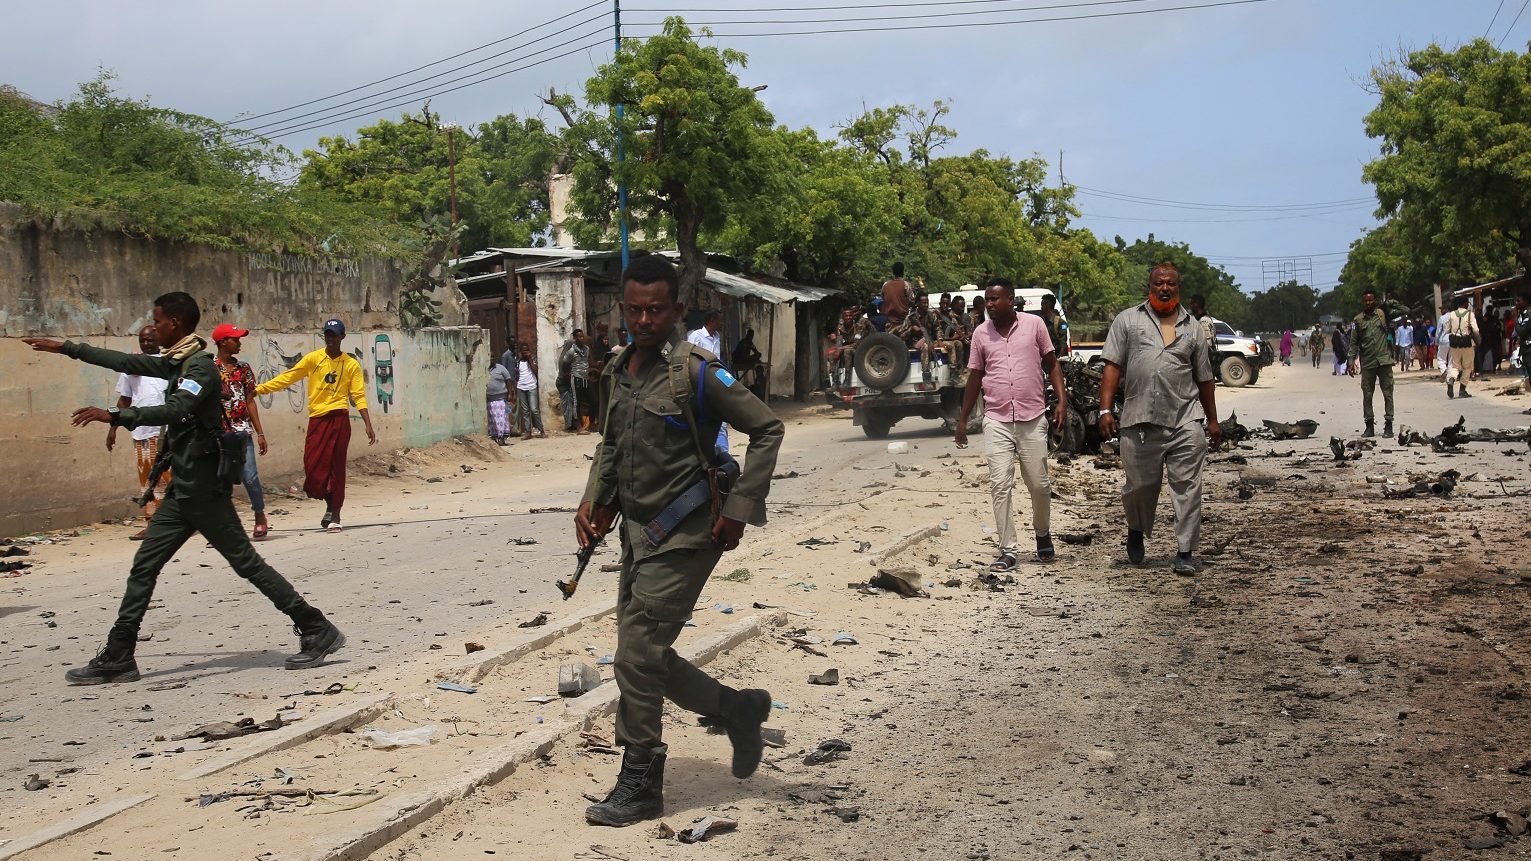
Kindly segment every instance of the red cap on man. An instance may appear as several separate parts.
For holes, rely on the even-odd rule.
[[[224,323],[217,326],[212,333],[212,340],[215,344],[227,338],[243,338],[249,334],[248,330],[239,328],[231,324]]]

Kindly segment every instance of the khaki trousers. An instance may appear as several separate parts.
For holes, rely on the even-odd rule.
[[[1451,383],[1459,381],[1465,384],[1469,380],[1474,367],[1475,348],[1471,346],[1465,347],[1450,347],[1446,370],[1446,382]]]
[[[1120,430],[1120,447],[1126,478],[1122,495],[1128,528],[1140,531],[1146,536],[1152,535],[1156,509],[1162,483],[1167,474],[1175,517],[1175,530],[1179,552],[1194,552],[1199,542],[1201,519],[1202,469],[1208,446],[1205,428],[1201,422],[1191,422],[1177,428],[1148,424],[1138,424]]]
[[[984,427],[985,444],[990,476],[990,487],[1001,552],[1016,554],[1019,548],[1013,508],[1016,463],[1020,463],[1022,478],[1028,490],[1032,509],[1032,526],[1037,536],[1050,534],[1050,480],[1046,466],[1048,426],[1045,413],[1032,420],[1019,422],[1000,422],[986,417]]]
[[[721,546],[701,549],[676,548],[635,561],[630,550],[622,558],[617,607],[617,648],[612,669],[620,692],[616,721],[616,740],[619,745],[641,747],[660,754],[668,751],[662,740],[663,701],[667,698],[682,708],[703,715],[718,715],[724,686],[677,654],[672,647],[693,611],[695,603],[722,554]]]

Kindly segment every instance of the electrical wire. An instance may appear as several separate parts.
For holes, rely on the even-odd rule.
[[[1155,216],[1130,217],[1091,213],[1082,213],[1082,217],[1118,221],[1164,223],[1231,224],[1268,222],[1320,218],[1325,215],[1342,213],[1347,210],[1323,210],[1325,211],[1245,218],[1207,218],[1203,219],[1187,218],[1163,218]]]
[[[872,9],[963,6],[972,5],[992,5],[998,3],[1017,2],[1017,0],[940,0],[936,2],[877,3],[844,4],[813,6],[777,7],[720,7],[654,9],[644,8],[628,8],[628,12],[656,12],[664,14],[703,12],[734,13],[779,12],[808,12],[835,11],[851,9]]]
[[[1496,45],[1496,49],[1502,47],[1504,42],[1510,35],[1523,14],[1531,3],[1531,0],[1526,0],[1516,15],[1509,27]]]
[[[527,34],[604,4],[604,0],[597,1],[566,14],[513,34],[396,74],[321,97],[279,109],[231,120],[229,124],[248,121],[287,112],[369,88],[479,51]],[[582,26],[582,23],[570,27]]]
[[[419,97],[432,98],[491,81],[585,51],[609,45],[609,40],[601,38],[555,55],[530,63],[512,68],[453,87],[408,95],[388,104],[372,104],[356,110],[344,116],[321,117],[311,124],[276,129],[269,132],[251,136],[235,143],[246,143],[258,140],[274,140],[325,127],[349,120],[369,116],[412,103]],[[466,77],[472,77],[502,67],[497,66]]]
[[[555,38],[576,28],[604,18],[603,14],[580,24],[537,39],[495,55],[421,79],[362,97],[260,125],[241,128],[242,131],[252,136],[267,129],[284,127],[317,115],[343,113],[357,108],[358,103],[369,100],[385,100],[398,97],[389,95],[411,86],[415,86],[447,74],[465,69],[531,46],[550,38]],[[603,25],[571,39],[529,54],[512,58],[501,63],[407,93],[411,100],[429,89],[459,82],[483,73],[537,56],[605,31],[607,27]]]
[[[1487,38],[1496,22],[1500,12],[1503,8],[1505,0],[1499,0],[1499,2],[1489,24],[1484,32],[1484,37]]]
[[[1096,196],[1124,202],[1148,204],[1167,207],[1200,210],[1236,212],[1281,212],[1347,208],[1364,204],[1370,205],[1376,202],[1373,197],[1362,197],[1305,203],[1283,204],[1243,204],[1203,203],[1159,198],[1115,192],[1071,183],[1072,187],[1089,196]]]
[[[877,32],[891,32],[915,30],[937,30],[993,26],[1005,26],[1025,24],[1112,18],[1171,12],[1247,5],[1270,2],[1276,0],[1220,0],[1218,1],[1147,9],[996,21],[948,23],[907,24],[879,27],[854,27],[766,32],[714,32],[710,34],[713,38],[743,38]],[[690,26],[714,27],[738,22],[693,22]],[[659,23],[647,22],[630,25],[636,27],[662,27]],[[865,19],[894,21],[902,19],[897,16]]]
[[[856,22],[869,21],[931,19],[987,15],[992,15],[1089,7],[1147,3],[1155,0],[1081,0],[1081,2],[1072,2],[1049,5],[983,10],[975,10],[913,14],[820,18],[764,19],[733,19],[728,21],[688,23],[689,26],[750,25],[807,24]],[[721,11],[739,14],[772,10],[740,9],[736,10],[690,10],[695,11]],[[990,0],[990,2],[1005,2],[1005,0]]]

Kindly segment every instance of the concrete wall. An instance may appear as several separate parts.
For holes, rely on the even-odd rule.
[[[542,403],[541,411],[544,427],[551,431],[563,428],[563,416],[555,383],[559,368],[560,349],[571,338],[575,328],[585,328],[585,298],[583,270],[574,266],[537,270],[535,302],[537,358],[539,375],[539,393]]]
[[[173,289],[187,289],[203,305],[202,334],[224,321],[250,329],[241,356],[263,380],[283,371],[305,352],[323,347],[317,329],[331,315],[347,321],[345,349],[358,357],[365,371],[370,412],[381,443],[370,451],[358,416],[350,456],[391,448],[425,446],[456,435],[485,431],[486,336],[483,329],[455,326],[408,332],[399,330],[394,302],[401,278],[388,261],[302,258],[243,254],[199,246],[159,242],[110,233],[85,234],[8,221],[0,210],[0,470],[13,488],[0,499],[0,536],[135,514],[136,469],[128,433],[119,430],[116,451],[105,450],[105,426],[72,429],[68,414],[81,405],[114,405],[117,374],[62,357],[33,352],[18,340],[27,334],[61,338],[127,351],[136,350],[135,330],[149,320],[153,297]],[[300,473],[307,395],[301,385],[260,400],[271,453],[259,461],[263,477],[282,486]],[[465,304],[454,297],[443,310],[461,319]]]
[[[796,303],[771,304],[753,303],[741,303],[743,309],[742,326],[753,329],[755,346],[770,365],[769,396],[791,398],[794,394],[794,386],[796,354]],[[774,342],[772,342],[771,328],[773,317],[775,328]]]

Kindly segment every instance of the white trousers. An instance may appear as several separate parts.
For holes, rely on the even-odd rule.
[[[1017,553],[1019,549],[1013,511],[1013,495],[1016,463],[1020,463],[1022,477],[1031,499],[1033,529],[1038,536],[1050,534],[1050,481],[1046,464],[1048,427],[1045,413],[1032,420],[1017,422],[999,422],[986,417],[984,430],[992,499],[1001,552]]]

